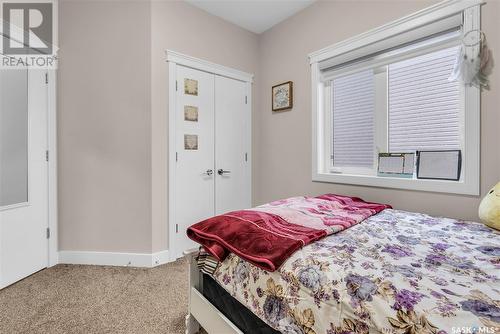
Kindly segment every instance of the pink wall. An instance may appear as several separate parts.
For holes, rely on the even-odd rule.
[[[168,200],[167,196],[168,140],[168,71],[165,54],[168,49],[251,73],[257,74],[258,68],[258,36],[181,1],[153,1],[151,9],[152,17],[152,164],[152,217],[153,247],[154,251],[165,249],[168,244]],[[254,94],[253,98],[254,114],[257,114],[257,104],[258,94]],[[256,77],[254,88],[258,85]]]
[[[254,34],[180,1],[111,1],[61,0],[59,5],[60,67],[58,74],[59,217],[60,250],[70,250],[150,253],[168,248],[167,151],[168,126],[167,122],[168,78],[165,50],[170,49],[255,74],[253,97],[253,197],[255,204],[293,195],[335,192],[363,197],[368,200],[388,202],[398,208],[447,216],[477,219],[479,197],[463,196],[311,182],[311,146],[310,73],[307,55],[311,52],[360,33],[428,6],[432,2],[416,1],[320,1],[260,35]],[[481,190],[483,194],[500,179],[499,116],[499,70],[495,69],[491,90],[482,94],[482,135]],[[273,114],[270,109],[271,85],[289,80],[294,82],[294,109],[288,112]],[[500,2],[490,1],[483,9],[483,27],[496,54],[500,49]]]
[[[310,72],[307,54],[416,11],[432,4],[424,1],[320,1],[262,34],[260,38],[259,71],[261,75],[259,83],[260,100],[256,126],[260,132],[260,136],[254,140],[258,163],[255,168],[254,181],[254,197],[257,204],[284,197],[303,194],[316,194],[330,192],[359,196],[368,200],[391,203],[395,208],[461,218],[477,219],[477,208],[481,197],[454,195],[313,182],[311,180],[311,109]],[[498,67],[492,79],[492,90],[482,93],[482,130],[481,193],[485,193],[491,186],[500,180],[500,151],[498,147],[500,142],[499,129],[500,82]],[[289,80],[294,81],[294,109],[288,112],[274,113],[270,110],[271,86]],[[491,1],[483,9],[483,28],[489,38],[492,49],[499,55],[500,47],[499,2]]]
[[[168,205],[167,196],[168,126],[167,122],[168,104],[168,76],[165,50],[170,49],[255,74],[258,66],[258,36],[181,1],[110,1],[62,0],[59,5],[60,67],[58,74],[59,196],[60,250],[132,252],[150,253],[168,248]],[[253,94],[255,106],[257,94]]]
[[[61,250],[149,252],[151,248],[151,170],[150,129],[151,125],[150,96],[150,3],[142,1],[59,1],[59,36],[58,107],[59,246]]]

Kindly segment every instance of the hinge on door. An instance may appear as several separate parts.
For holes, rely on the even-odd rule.
[[[176,92],[178,89],[178,81],[176,79]]]
[[[245,96],[245,104],[247,104],[247,96]]]
[[[45,83],[48,84],[48,73],[45,73]]]
[[[49,239],[50,237],[50,228],[47,227],[46,230],[46,238]]]
[[[45,158],[48,163],[49,160],[49,152],[47,149],[45,153]]]
[[[245,153],[245,162],[249,161],[248,160],[248,153]]]
[[[177,163],[178,160],[178,152],[175,153],[175,159]]]
[[[178,233],[178,224],[176,224],[176,233]]]

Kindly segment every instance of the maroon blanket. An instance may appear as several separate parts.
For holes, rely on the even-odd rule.
[[[201,244],[208,252],[221,261],[231,252],[251,263],[265,270],[274,271],[289,257],[298,249],[327,235],[344,230],[385,209],[390,205],[366,202],[358,198],[327,194],[316,197],[295,197],[270,203],[248,210],[235,211],[207,219],[188,228],[187,233],[191,239]]]

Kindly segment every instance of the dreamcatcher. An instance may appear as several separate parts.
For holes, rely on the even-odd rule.
[[[449,78],[449,81],[454,81],[459,79],[466,84],[471,86],[482,87],[489,89],[489,80],[488,76],[492,73],[493,63],[492,53],[488,46],[485,35],[481,30],[475,29],[464,34],[459,52],[456,59],[452,73]]]

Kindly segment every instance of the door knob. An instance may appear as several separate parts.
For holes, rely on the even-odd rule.
[[[206,176],[211,176],[213,174],[213,170],[211,169],[207,169],[205,173],[204,174],[208,175]]]
[[[219,170],[217,171],[219,175],[222,175],[230,173],[230,171],[225,170],[221,169],[217,169]]]

